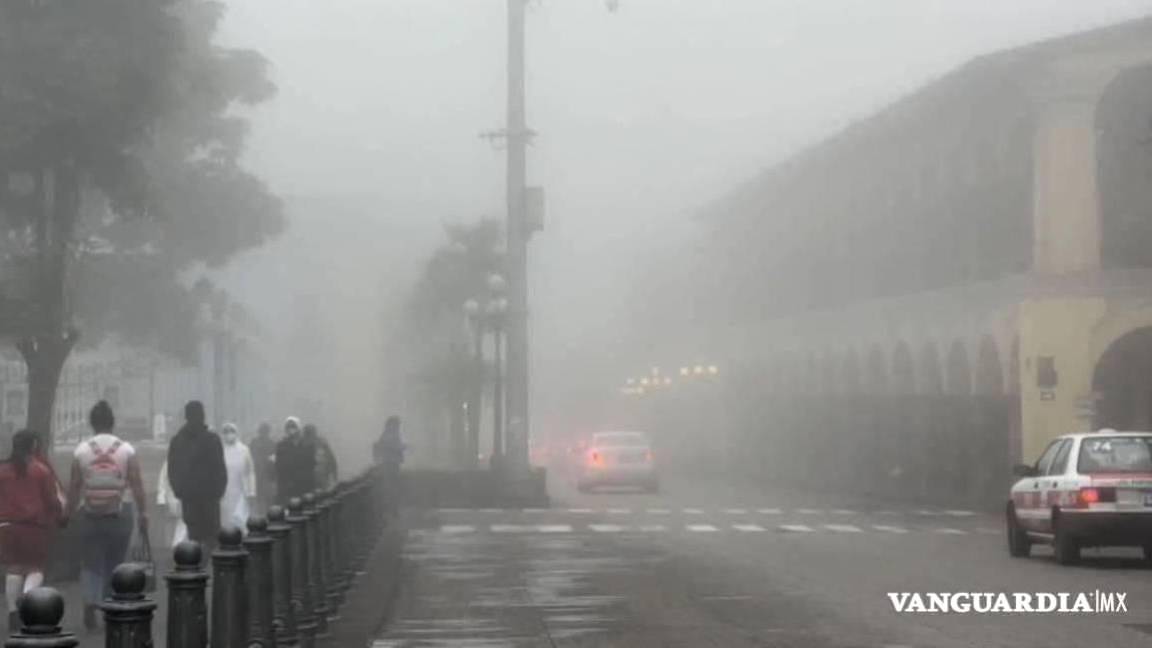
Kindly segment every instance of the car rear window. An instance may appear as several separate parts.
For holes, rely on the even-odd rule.
[[[1091,437],[1082,440],[1077,468],[1079,473],[1152,473],[1152,437]]]
[[[646,436],[640,433],[628,432],[615,432],[613,433],[599,433],[594,435],[593,440],[594,445],[605,447],[645,447],[649,444]]]

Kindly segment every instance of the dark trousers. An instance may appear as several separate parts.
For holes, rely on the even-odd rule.
[[[209,551],[216,546],[217,536],[220,530],[220,506],[218,500],[182,500],[181,504],[184,521],[187,527],[189,539],[200,543],[205,551]]]

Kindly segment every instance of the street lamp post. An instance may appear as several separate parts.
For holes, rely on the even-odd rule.
[[[484,320],[480,303],[475,299],[468,299],[464,305],[464,310],[473,341],[473,366],[468,405],[468,436],[466,444],[467,455],[464,466],[471,468],[475,466],[479,453],[479,437],[482,411],[484,363],[483,356]]]

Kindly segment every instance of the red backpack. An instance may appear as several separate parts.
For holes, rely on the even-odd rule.
[[[101,449],[95,440],[89,440],[89,447],[93,454],[93,458],[84,468],[83,506],[87,511],[98,514],[119,514],[123,494],[127,486],[126,476],[115,456],[122,444],[120,440],[115,441],[108,449]]]

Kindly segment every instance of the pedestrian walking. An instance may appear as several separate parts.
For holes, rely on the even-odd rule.
[[[251,499],[255,497],[257,490],[253,460],[248,446],[239,440],[238,427],[232,423],[225,423],[221,430],[227,476],[227,486],[220,506],[221,524],[235,527],[246,533],[246,525],[251,509]]]
[[[275,462],[276,442],[271,436],[272,426],[265,422],[260,424],[256,436],[249,445],[255,471],[256,491],[256,500],[260,514],[264,514],[273,501],[275,476],[274,470]]]
[[[113,410],[106,401],[100,401],[90,411],[88,420],[94,435],[78,444],[74,452],[67,501],[67,518],[76,524],[82,551],[81,579],[84,598],[84,626],[90,630],[96,628],[98,605],[110,595],[111,571],[125,559],[133,529],[133,517],[142,533],[147,529],[147,503],[138,459],[134,447],[114,434],[115,420]],[[131,491],[133,503],[125,501],[125,491]]]
[[[303,429],[304,441],[314,447],[315,453],[315,486],[320,489],[326,490],[335,484],[338,479],[338,467],[336,458],[326,438],[319,433],[317,427],[312,424],[306,424]]]
[[[277,501],[284,506],[292,497],[301,497],[315,489],[316,464],[315,447],[303,438],[301,424],[298,418],[289,416],[284,425],[285,436],[277,445],[275,461],[277,488]]]
[[[382,434],[373,446],[373,457],[376,463],[384,464],[392,472],[398,472],[400,466],[403,462],[406,447],[402,440],[400,431],[401,421],[398,416],[393,415],[386,420]]]
[[[0,557],[7,566],[5,585],[9,630],[13,633],[19,626],[16,612],[18,599],[22,594],[42,585],[50,548],[55,530],[64,518],[58,483],[55,473],[39,452],[40,437],[32,430],[22,430],[13,436],[10,455],[0,465]]]
[[[200,543],[210,550],[214,547],[220,528],[220,503],[227,486],[227,475],[223,445],[219,437],[206,426],[203,403],[191,400],[185,407],[186,423],[173,438],[168,451],[168,476],[173,492],[180,501],[183,520],[187,526],[189,539]]]

